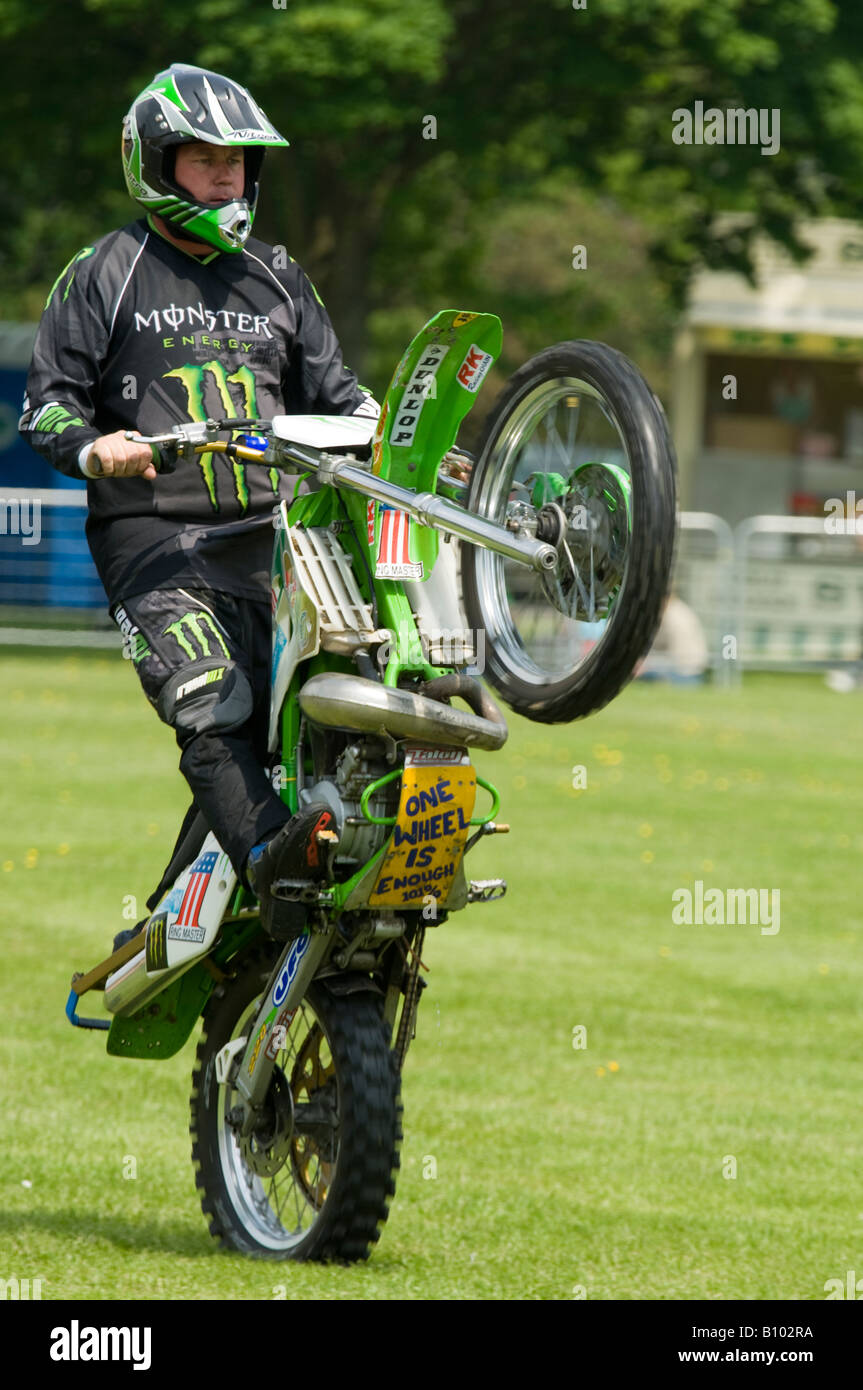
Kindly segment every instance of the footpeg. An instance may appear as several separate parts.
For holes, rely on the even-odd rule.
[[[269,891],[272,897],[281,901],[294,902],[317,903],[321,892],[321,884],[305,879],[285,879],[274,880]]]
[[[469,884],[468,897],[468,903],[496,901],[505,895],[507,888],[506,880],[501,879],[490,879],[486,880],[471,880]]]

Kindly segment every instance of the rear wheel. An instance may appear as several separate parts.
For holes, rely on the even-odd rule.
[[[469,625],[484,637],[486,678],[515,712],[541,722],[566,722],[597,711],[621,690],[653,642],[669,585],[676,526],[674,453],[662,407],[635,366],[618,351],[593,341],[572,341],[547,349],[528,361],[509,381],[484,427],[472,476],[468,505],[471,511],[555,544],[558,552],[557,569],[540,574],[495,553],[468,545],[462,547],[463,598]]]
[[[191,1132],[197,1184],[211,1233],[228,1247],[259,1258],[349,1261],[365,1260],[385,1221],[394,1191],[402,1132],[399,1076],[375,995],[365,993],[335,997],[320,982],[313,985],[286,1028],[260,1124],[251,1135],[241,1138],[228,1120],[239,1094],[216,1080],[215,1059],[224,1044],[251,1028],[273,964],[264,957],[253,957],[233,980],[216,991],[207,1010],[193,1074]]]

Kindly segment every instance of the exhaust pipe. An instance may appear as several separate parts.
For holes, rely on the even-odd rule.
[[[427,743],[498,750],[506,741],[508,730],[504,717],[494,702],[477,682],[465,676],[440,678],[426,683],[425,687],[439,699],[385,686],[379,682],[346,673],[321,673],[306,682],[299,694],[300,705],[305,715],[315,723],[350,731],[370,734],[385,733],[397,739],[415,739]],[[439,701],[458,694],[482,713],[469,713]]]

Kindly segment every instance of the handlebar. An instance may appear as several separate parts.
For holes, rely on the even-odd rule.
[[[474,514],[443,497],[428,493],[420,494],[376,476],[352,455],[345,457],[281,439],[272,439],[262,448],[213,438],[216,433],[252,428],[258,436],[270,433],[271,421],[236,419],[223,421],[210,420],[177,426],[169,433],[146,437],[128,431],[125,437],[150,445],[157,473],[173,473],[179,459],[209,452],[225,453],[230,459],[270,467],[297,467],[315,474],[324,485],[343,487],[377,501],[390,503],[425,525],[454,534],[471,543],[493,551],[542,573],[556,568],[558,557],[556,547],[527,535],[515,534],[499,523]]]

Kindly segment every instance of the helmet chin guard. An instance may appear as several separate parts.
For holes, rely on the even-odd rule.
[[[251,232],[259,190],[259,175],[266,146],[288,146],[288,141],[282,137],[244,87],[219,74],[184,64],[175,64],[158,75],[134,101],[123,122],[123,169],[128,192],[145,211],[165,219],[176,235],[185,236],[225,252],[240,252]],[[219,203],[199,202],[175,181],[174,168],[177,146],[198,141],[225,147],[243,147],[245,155],[245,184],[242,198]]]

